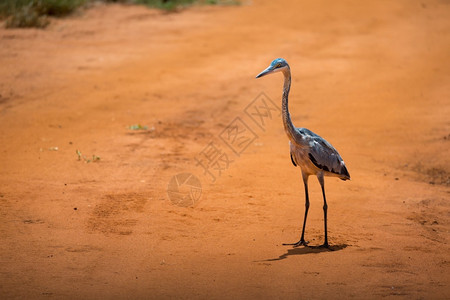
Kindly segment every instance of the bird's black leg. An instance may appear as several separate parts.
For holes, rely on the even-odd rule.
[[[324,203],[323,207],[324,213],[324,221],[325,239],[324,243],[321,247],[329,248],[328,240],[327,235],[327,210],[328,208],[326,200],[324,185],[324,180],[323,176],[318,176],[319,181],[321,185]]]
[[[303,225],[301,237],[300,241],[299,241],[295,243],[286,243],[282,245],[291,245],[295,247],[297,247],[302,245],[307,246],[308,242],[305,241],[304,236],[306,223],[309,207],[310,206],[308,190],[308,177],[307,175],[303,175],[303,179],[305,190],[305,212]]]

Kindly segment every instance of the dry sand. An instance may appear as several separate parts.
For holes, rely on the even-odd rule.
[[[0,30],[0,215],[0,299],[98,299],[199,298],[203,299],[258,298],[308,299],[313,298],[357,298],[450,299],[450,178],[450,5],[448,1],[354,1],[256,1],[228,7],[194,7],[172,15],[136,6],[100,5],[72,17],[53,21],[49,29]],[[291,65],[293,79],[289,106],[295,126],[310,128],[334,145],[345,160],[353,180],[326,179],[329,214],[329,238],[333,251],[313,248],[281,246],[299,239],[304,209],[303,186],[299,169],[291,165],[287,140],[277,108],[272,107],[261,128],[247,113],[261,100],[281,106],[282,75],[278,74],[256,80],[255,76],[277,57],[284,57]],[[201,198],[191,207],[173,204],[166,192],[172,177],[187,172],[202,182]],[[313,246],[323,242],[322,199],[318,182],[310,178],[311,207],[305,237]],[[249,127],[235,154],[227,145],[229,129],[232,124]],[[213,148],[220,151],[215,158],[224,170],[211,167],[209,175],[196,161]],[[95,154],[101,160],[88,163],[78,159],[76,149],[89,160]],[[183,185],[179,191],[189,199],[190,187]],[[145,130],[129,130],[134,123],[149,127]]]

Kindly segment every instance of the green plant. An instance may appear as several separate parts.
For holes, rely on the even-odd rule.
[[[93,155],[92,154],[92,159],[88,159],[85,155],[82,155],[81,151],[77,149],[76,152],[79,161],[83,160],[86,163],[95,162],[100,161],[101,158],[99,156]]]
[[[3,18],[7,17],[6,24],[6,28],[19,27],[36,27],[41,28],[47,26],[49,23],[48,16],[53,16],[58,17],[65,16],[72,13],[78,8],[86,3],[87,0],[8,0],[2,0],[0,3],[0,16]]]
[[[30,4],[31,0],[0,0],[0,17],[4,18],[11,15],[18,9],[29,4]]]
[[[87,0],[33,0],[36,10],[40,15],[53,16],[59,17],[68,15],[72,13],[81,6],[85,4]]]
[[[136,124],[129,126],[128,129],[133,130],[148,130],[148,126],[144,126],[140,124]]]
[[[0,0],[0,19],[6,19],[6,28],[21,27],[35,27],[42,28],[47,26],[50,22],[48,17],[60,17],[68,15],[72,13],[80,7],[88,3],[96,1],[136,4],[142,4],[151,7],[168,11],[175,11],[180,8],[188,6],[196,3],[208,5],[236,5],[240,2],[236,0]]]
[[[15,28],[32,27],[36,27],[41,28],[45,27],[50,23],[46,16],[39,15],[32,3],[23,6],[14,10],[14,11],[11,15],[7,20],[5,24],[6,28]]]
[[[133,2],[137,4],[143,4],[152,7],[169,11],[172,11],[178,9],[178,8],[190,5],[196,1],[194,0],[134,0]]]

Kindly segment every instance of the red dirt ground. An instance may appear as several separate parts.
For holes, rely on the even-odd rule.
[[[448,1],[285,1],[256,1],[228,7],[194,7],[172,15],[136,6],[100,5],[66,19],[54,20],[48,29],[0,30],[0,141],[1,145],[0,182],[1,245],[0,292],[1,299],[198,298],[204,299],[255,298],[307,299],[312,298],[360,298],[450,299],[450,172],[450,5]],[[353,180],[326,179],[329,214],[329,235],[333,250],[282,246],[299,238],[304,209],[304,197],[300,171],[290,163],[288,143],[279,115],[274,110],[262,128],[257,126],[246,113],[264,91],[267,103],[281,104],[282,75],[254,79],[275,57],[284,57],[290,63],[293,77],[290,105],[294,125],[311,129],[333,143],[345,160]],[[171,178],[178,173],[193,173],[202,183],[202,198],[190,208],[171,203],[167,190]],[[323,241],[322,198],[317,180],[310,178],[311,206],[305,236],[315,246]],[[226,127],[241,121],[254,133],[247,148],[238,155],[226,146]],[[213,145],[232,162],[221,171],[210,169],[216,181],[196,162]],[[87,163],[77,159],[76,149],[89,158],[100,156],[100,161]],[[134,124],[148,125],[148,130],[133,131],[127,127]]]

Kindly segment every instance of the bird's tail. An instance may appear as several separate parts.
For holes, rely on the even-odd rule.
[[[346,164],[342,164],[342,167],[339,174],[340,176],[339,178],[344,181],[347,180],[351,180],[350,175],[345,165]]]

